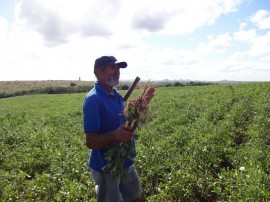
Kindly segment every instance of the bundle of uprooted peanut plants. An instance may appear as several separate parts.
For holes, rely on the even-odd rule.
[[[142,123],[148,118],[148,106],[150,102],[154,95],[155,90],[153,87],[149,87],[149,82],[144,88],[143,93],[138,97],[134,99],[128,101],[126,106],[122,114],[126,117],[126,126],[130,127],[133,132],[141,127]],[[135,149],[134,143],[131,140],[127,142],[118,142],[113,144],[108,147],[108,151],[105,154],[105,158],[108,162],[106,166],[102,169],[106,172],[111,173],[114,179],[121,178],[125,178],[124,165],[124,161],[129,159],[132,160]]]

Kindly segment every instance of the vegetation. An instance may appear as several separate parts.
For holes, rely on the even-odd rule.
[[[256,83],[176,87],[161,87],[156,89],[156,95],[151,104],[149,110],[152,118],[136,133],[141,137],[137,141],[137,150],[136,167],[141,179],[143,199],[149,201],[270,201],[270,193],[270,82]],[[85,138],[82,126],[82,106],[85,93],[48,95],[31,95],[0,99],[0,201],[95,201],[94,184],[87,166],[89,151],[85,145]],[[140,94],[139,90],[135,90],[134,97]],[[121,91],[122,95],[127,91]]]
[[[80,86],[93,86],[93,82],[89,81],[82,81],[76,80],[78,81],[72,80],[40,80],[34,81],[0,81],[0,93],[8,93],[6,94],[24,91],[27,91],[41,89],[52,87],[61,87]]]
[[[77,93],[88,92],[93,86],[95,82],[87,81],[82,81],[54,80],[46,80],[42,81],[0,81],[0,99],[3,98],[26,95],[41,94],[58,94]],[[164,83],[156,82],[150,82],[156,87],[164,87],[164,86],[168,87],[175,86],[173,87],[193,86],[197,86],[208,85],[211,83],[193,82],[185,83],[185,84],[178,82],[168,82]],[[124,82],[126,83],[121,83],[118,87],[119,90],[128,90],[132,82]],[[146,83],[144,82],[140,82],[139,86]]]
[[[4,98],[18,96],[36,94],[56,94],[77,93],[86,92],[90,90],[92,87],[94,83],[89,81],[75,81],[50,80],[46,81],[0,81],[0,98]]]

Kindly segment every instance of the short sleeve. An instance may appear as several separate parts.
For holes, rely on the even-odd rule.
[[[85,133],[90,132],[99,132],[101,127],[100,114],[100,108],[97,96],[92,96],[87,98],[86,97],[83,108],[84,120],[84,131]]]

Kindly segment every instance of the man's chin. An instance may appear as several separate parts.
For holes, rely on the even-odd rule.
[[[109,81],[108,81],[105,83],[111,87],[115,87],[119,85],[119,80],[111,80]]]

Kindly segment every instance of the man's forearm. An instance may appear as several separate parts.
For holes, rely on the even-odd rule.
[[[114,141],[115,141],[114,135],[114,131],[103,134],[99,134],[94,132],[90,133],[86,133],[86,146],[90,149],[98,149],[106,146],[110,144]]]

